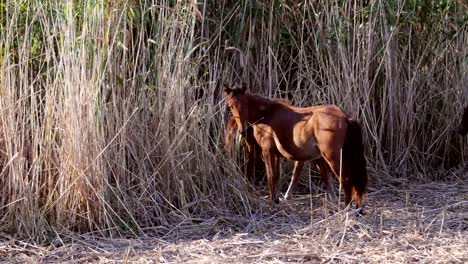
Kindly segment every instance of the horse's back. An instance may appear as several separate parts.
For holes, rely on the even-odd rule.
[[[347,118],[347,115],[342,108],[336,105],[324,105],[322,106],[317,106],[317,107],[314,112],[319,113],[323,113],[333,117],[342,119],[343,118]]]
[[[348,117],[344,111],[339,107],[335,105],[325,105],[323,106],[318,106],[314,108],[312,112],[312,116],[309,122],[312,123],[308,126],[312,126],[316,132],[323,131],[334,133],[339,133],[344,135],[346,131],[347,127],[347,123]]]

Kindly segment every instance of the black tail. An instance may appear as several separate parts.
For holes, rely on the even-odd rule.
[[[344,167],[349,168],[351,173],[350,178],[350,183],[357,208],[361,206],[361,201],[366,193],[367,189],[368,180],[366,168],[366,161],[364,155],[364,150],[362,136],[362,132],[361,127],[357,121],[348,118],[348,128],[343,148],[343,163]]]

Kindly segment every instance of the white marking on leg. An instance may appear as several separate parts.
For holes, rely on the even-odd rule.
[[[290,197],[293,187],[293,180],[291,180],[290,184],[286,193],[284,197],[285,201],[286,200]]]

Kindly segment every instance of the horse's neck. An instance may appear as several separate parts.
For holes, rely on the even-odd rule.
[[[286,99],[272,100],[261,96],[255,95],[251,95],[249,96],[250,106],[248,107],[252,107],[254,108],[258,111],[263,111],[263,109],[267,109],[276,110],[276,109],[281,107],[290,105],[288,101]]]
[[[249,95],[248,97],[251,104],[255,107],[268,106],[273,103],[275,102],[267,98],[261,96],[255,95]]]
[[[300,119],[302,116],[302,114],[294,111],[294,106],[290,105],[288,101],[281,101],[266,99],[268,98],[259,97],[254,103],[254,105],[258,111],[262,112],[262,120],[261,122],[272,126],[279,125],[283,126],[289,124],[291,121]]]

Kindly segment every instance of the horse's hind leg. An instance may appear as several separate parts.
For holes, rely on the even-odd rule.
[[[347,206],[351,203],[352,195],[351,189],[352,191],[351,185],[349,181],[350,180],[346,178],[342,180],[342,186],[344,190],[344,194],[345,206]]]
[[[348,205],[351,201],[352,195],[350,178],[350,174],[348,168],[341,168],[340,170],[340,156],[339,152],[331,151],[327,151],[329,152],[322,152],[322,156],[329,165],[331,169],[339,181],[344,191],[344,195],[345,205],[348,206]],[[341,176],[340,174],[341,171]]]
[[[337,198],[336,194],[332,185],[329,178],[329,174],[328,165],[326,161],[322,158],[315,161],[316,162],[316,166],[320,174],[322,180],[327,189],[328,192],[332,199],[336,200]]]
[[[352,188],[352,191],[353,195],[356,205],[356,209],[362,208],[362,202],[363,198],[361,193],[359,192],[354,188]]]
[[[292,190],[297,183],[298,182],[301,170],[304,164],[304,162],[300,161],[295,161],[295,163],[291,181],[287,191],[284,198],[286,200],[290,197]]]

